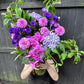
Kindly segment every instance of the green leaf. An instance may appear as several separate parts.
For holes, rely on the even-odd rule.
[[[55,48],[51,51],[54,53],[58,54],[59,55],[60,54],[57,49],[58,48]]]
[[[26,3],[22,0],[19,0],[18,3]]]
[[[14,51],[10,52],[10,54],[16,54],[17,52],[18,51]]]
[[[47,2],[47,0],[44,0],[43,3],[43,4]]]
[[[51,7],[52,13],[55,14],[56,12],[56,11],[55,7]]]
[[[7,33],[8,31],[11,26],[10,24],[7,28]]]
[[[46,49],[44,53],[46,55],[46,59],[51,59],[50,53],[49,55]]]
[[[29,15],[28,10],[26,13],[26,17],[25,17],[28,23],[29,24],[30,24]]]
[[[65,52],[61,54],[62,61],[63,60],[65,60],[67,55],[67,52]]]
[[[22,63],[23,64],[29,64],[29,59],[25,59],[23,56]]]
[[[76,55],[74,60],[76,63],[77,65],[78,61],[79,63],[81,59],[79,55]]]
[[[29,20],[32,21],[34,20],[32,16],[30,16]]]
[[[73,57],[75,53],[72,52],[68,54],[68,58],[72,58]]]
[[[84,51],[78,51],[83,54],[84,54]]]
[[[65,47],[61,42],[59,45],[60,51],[61,49],[64,53],[65,51]]]
[[[12,19],[9,18],[5,18],[7,19],[4,19],[3,23],[4,25],[8,25],[8,22]]]
[[[78,49],[80,48],[76,45],[74,45],[76,51],[80,50]]]
[[[57,63],[58,66],[62,66],[64,64]]]
[[[17,56],[14,60],[15,61],[22,55],[20,54],[18,55]]]

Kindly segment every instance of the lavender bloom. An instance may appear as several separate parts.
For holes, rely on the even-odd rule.
[[[28,16],[32,16],[35,20],[39,20],[42,16],[40,14],[33,12],[28,14],[30,15]]]
[[[42,12],[47,12],[47,10],[44,6],[44,8],[42,8]]]
[[[42,14],[47,18],[51,18],[52,17],[52,13],[48,12],[46,12]]]
[[[11,35],[13,32],[14,28],[10,27],[9,32]]]
[[[32,26],[36,26],[36,21],[31,21],[30,24]]]
[[[19,27],[17,27],[13,29],[13,33],[17,34],[18,32],[19,34]]]
[[[44,48],[47,48],[48,47],[52,50],[57,47],[58,47],[59,43],[60,43],[60,39],[59,36],[51,31],[50,31],[48,35],[44,37],[43,44]]]
[[[29,33],[27,34],[31,33],[31,28],[26,28],[26,33]]]

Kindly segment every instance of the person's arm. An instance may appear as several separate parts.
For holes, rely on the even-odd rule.
[[[26,79],[32,71],[34,69],[29,65],[27,64],[26,66],[26,63],[21,73],[21,79]]]
[[[45,64],[40,63],[42,64],[40,64],[41,68],[39,69],[47,69],[48,72],[51,77],[54,81],[57,81],[59,78],[59,76],[55,68],[54,64],[52,66],[51,63],[55,63],[52,61],[54,60],[47,60],[46,59]]]

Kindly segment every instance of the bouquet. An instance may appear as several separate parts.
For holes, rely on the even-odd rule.
[[[15,59],[16,60],[19,58],[17,57],[22,57],[22,63],[25,64],[29,64],[34,68],[35,68],[37,63],[43,63],[45,62],[44,59],[48,60],[49,58],[51,61],[51,58],[54,62],[55,68],[59,67],[57,66],[62,66],[65,59],[74,57],[74,63],[76,63],[80,62],[80,55],[83,54],[84,54],[84,51],[79,51],[79,49],[77,45],[76,46],[76,41],[73,39],[72,41],[71,39],[67,40],[61,40],[60,37],[64,35],[65,31],[65,28],[59,24],[60,18],[61,17],[56,16],[54,11],[50,12],[49,13],[49,8],[48,3],[46,7],[42,8],[42,12],[43,14],[41,15],[37,13],[33,12],[31,13],[28,11],[25,12],[24,10],[19,7],[18,6],[19,3],[23,3],[25,1],[21,0],[18,0],[20,1],[13,2],[9,5],[6,12],[1,14],[5,17],[3,18],[5,18],[3,22],[4,22],[4,25],[7,25],[7,30],[10,34],[12,39],[11,38],[11,43],[14,45],[16,50],[10,53],[13,54],[18,54]],[[56,55],[57,55],[60,61],[61,62],[55,61],[57,60],[53,57]],[[55,10],[53,6],[52,9],[54,9]]]

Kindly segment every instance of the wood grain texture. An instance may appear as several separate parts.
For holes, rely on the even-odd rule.
[[[21,80],[20,76],[21,70],[22,72],[23,65],[21,63],[21,58],[20,58],[15,62],[13,61],[16,56],[17,55],[10,55],[10,53],[8,53],[15,49],[13,49],[14,45],[13,47],[11,43],[11,38],[9,34],[6,31],[6,27],[3,26],[3,19],[5,18],[2,18],[1,14],[0,15],[0,82],[3,84],[44,84],[42,83],[47,84],[83,84],[84,82],[84,57],[82,54],[82,58],[81,62],[77,65],[73,64],[73,59],[71,59],[65,60],[64,65],[61,67],[59,67],[59,78],[58,82],[53,81],[50,77],[46,71],[46,74],[42,76],[40,76],[40,77],[36,75],[34,76],[30,75],[27,80]],[[84,0],[62,0],[62,4],[60,4],[56,5],[56,15],[61,17],[61,19],[60,24],[65,27],[66,31],[65,35],[60,39],[74,39],[76,40],[78,45],[80,48],[80,50],[84,50],[84,18]],[[43,7],[42,0],[26,0],[24,1],[28,2],[23,5],[20,6],[26,10],[24,11],[29,10],[31,12],[35,11],[36,12],[42,14],[41,9]],[[6,8],[10,2],[15,1],[13,0],[0,0],[0,13],[5,11]]]

